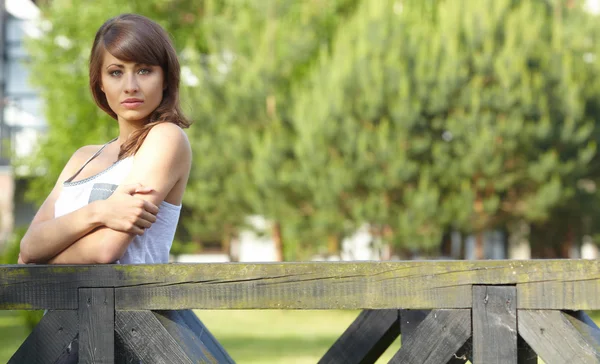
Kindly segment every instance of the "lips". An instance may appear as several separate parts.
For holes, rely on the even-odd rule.
[[[130,109],[134,109],[142,105],[144,101],[140,99],[133,98],[129,98],[125,100],[120,103],[126,108]]]

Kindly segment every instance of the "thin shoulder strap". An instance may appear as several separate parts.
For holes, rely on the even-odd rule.
[[[117,138],[114,138],[114,139],[110,141],[105,144],[93,155],[89,158],[88,159],[75,174],[65,181],[65,183],[67,183],[72,182],[72,181],[90,162],[98,156],[107,145],[117,140]]]

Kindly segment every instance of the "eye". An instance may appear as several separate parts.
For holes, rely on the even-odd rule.
[[[121,75],[122,73],[122,71],[120,70],[111,70],[113,71],[109,71],[109,75],[114,76],[112,77],[117,77]]]
[[[147,68],[143,68],[138,71],[138,74],[143,75],[145,75],[151,73],[151,70]]]

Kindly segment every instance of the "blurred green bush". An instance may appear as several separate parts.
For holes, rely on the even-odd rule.
[[[0,264],[17,264],[20,247],[20,242],[28,227],[17,227],[13,232],[7,241],[0,255]],[[20,311],[20,316],[23,318],[24,324],[30,331],[39,323],[43,315],[44,310],[28,310],[26,311]]]

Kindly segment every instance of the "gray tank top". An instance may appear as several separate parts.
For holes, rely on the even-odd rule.
[[[134,156],[125,158],[118,161],[106,169],[93,176],[74,182],[73,179],[95,158],[100,154],[105,146],[117,139],[115,139],[101,147],[95,154],[86,161],[76,174],[64,182],[61,192],[55,203],[55,217],[61,216],[81,208],[93,201],[106,199],[111,196],[114,191],[130,172],[133,165]],[[169,259],[169,252],[171,248],[181,209],[181,205],[177,206],[163,201],[159,206],[156,222],[140,236],[135,236],[123,256],[115,263],[128,264],[168,263]]]

